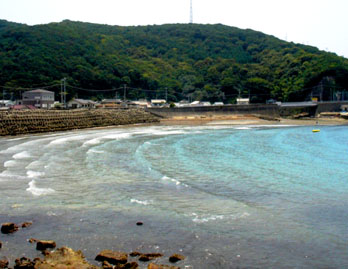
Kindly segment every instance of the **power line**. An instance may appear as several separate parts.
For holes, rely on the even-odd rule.
[[[60,84],[55,84],[46,86],[33,87],[29,88],[19,87],[1,86],[0,87],[1,88],[16,90],[28,90],[43,89],[52,88],[58,86],[60,86]]]

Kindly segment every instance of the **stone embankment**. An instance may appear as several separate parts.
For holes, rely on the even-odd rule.
[[[89,110],[85,109],[73,110],[41,110],[20,110],[0,111],[0,136],[9,135],[15,135],[33,133],[60,131],[97,127],[143,123],[151,123],[160,121],[156,117],[141,109],[97,109]]]

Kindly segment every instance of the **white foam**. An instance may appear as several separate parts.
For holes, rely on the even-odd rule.
[[[23,151],[21,152],[16,154],[12,156],[13,158],[17,160],[18,159],[26,159],[31,157],[31,156],[27,151]]]
[[[196,223],[203,223],[211,221],[222,220],[224,219],[224,216],[222,215],[218,215],[202,216],[197,216],[199,215],[195,213],[191,213],[194,218],[191,220]]]
[[[105,151],[97,150],[92,148],[88,150],[87,153],[88,154],[94,153],[98,154],[102,154],[106,152]]]
[[[27,191],[34,195],[34,196],[38,196],[51,194],[55,192],[56,191],[50,188],[38,188],[36,185],[36,184],[35,180],[33,180],[29,182],[29,188],[26,189],[26,191]]]
[[[178,185],[182,185],[186,187],[188,187],[188,185],[179,181],[179,180],[165,176],[164,177],[163,175],[162,180],[166,181],[170,181],[174,183],[178,186]]]
[[[101,138],[95,138],[90,140],[89,140],[83,143],[83,146],[93,145],[97,145],[97,144],[101,143]]]
[[[44,176],[45,174],[44,172],[40,172],[34,171],[29,170],[28,172],[27,170],[27,174],[28,178],[35,178]]]
[[[7,167],[12,167],[16,166],[17,162],[14,160],[10,160],[5,162],[4,163],[4,167],[9,168]]]
[[[242,130],[249,130],[253,128],[249,127],[236,127],[233,129]]]
[[[83,147],[84,146],[96,145],[102,143],[103,140],[117,140],[126,139],[132,136],[132,134],[130,133],[113,133],[115,134],[111,134],[104,136],[96,138],[94,138],[83,143]]]
[[[57,145],[61,145],[65,144],[69,142],[78,141],[82,141],[80,140],[86,139],[87,135],[76,135],[74,136],[67,136],[60,138],[54,140],[49,143],[48,146]]]
[[[150,201],[146,201],[148,200],[143,201],[135,199],[131,199],[130,201],[131,203],[135,203],[143,205],[149,205],[153,203]]]
[[[34,161],[28,164],[28,165],[24,168],[28,170],[41,168],[43,164],[41,161],[35,160],[37,161]]]

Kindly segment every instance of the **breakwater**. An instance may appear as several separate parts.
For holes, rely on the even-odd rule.
[[[45,132],[58,131],[63,131],[77,129],[118,125],[123,125],[141,123],[149,123],[158,122],[157,118],[149,113],[141,109],[95,109],[91,110],[85,109],[80,109],[76,110],[18,110],[0,111],[0,135],[14,135]]]

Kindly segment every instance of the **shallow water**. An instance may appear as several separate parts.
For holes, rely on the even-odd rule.
[[[55,239],[59,246],[65,245],[82,250],[91,262],[100,249],[108,248],[129,252],[133,250],[163,252],[167,257],[173,253],[181,253],[187,257],[179,266],[198,268],[226,268],[243,267],[266,268],[342,268],[348,266],[348,179],[347,175],[348,159],[347,127],[321,126],[321,133],[312,133],[312,127],[222,126],[170,126],[150,126],[79,131],[13,138],[0,138],[0,222],[22,222],[33,220],[34,226],[10,236],[0,235],[0,239],[4,244],[0,254],[13,258],[25,254],[29,256],[37,255],[32,245],[23,242],[28,238]],[[135,226],[136,221],[144,221],[144,226]],[[167,263],[166,257],[158,262]]]

